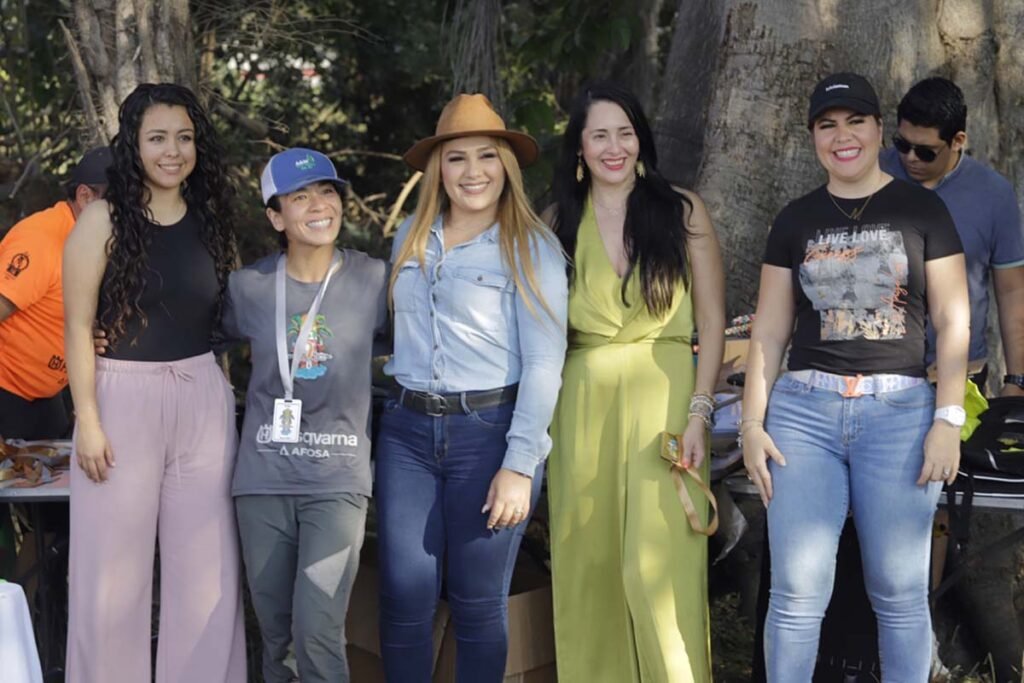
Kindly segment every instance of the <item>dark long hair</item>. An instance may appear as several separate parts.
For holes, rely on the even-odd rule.
[[[692,234],[684,227],[684,203],[692,209],[692,203],[672,186],[658,171],[653,135],[639,102],[631,92],[613,83],[597,82],[585,86],[577,96],[572,106],[553,180],[553,194],[557,210],[552,225],[570,259],[574,257],[578,231],[585,202],[591,187],[591,175],[584,162],[582,182],[575,179],[583,131],[590,106],[597,101],[611,102],[624,110],[635,131],[639,144],[639,158],[645,166],[645,177],[637,177],[628,199],[623,232],[623,242],[629,265],[622,283],[621,298],[627,306],[627,287],[634,270],[639,267],[642,298],[651,314],[660,317],[667,313],[672,304],[677,282],[688,287],[688,268],[686,241]]]
[[[222,165],[224,154],[209,118],[190,89],[176,84],[141,84],[124,100],[119,110],[119,129],[111,144],[114,162],[108,173],[109,185],[105,198],[109,205],[113,231],[107,243],[108,271],[100,319],[112,344],[126,333],[126,324],[132,316],[138,316],[141,331],[147,327],[147,319],[139,304],[146,282],[148,267],[148,249],[154,230],[148,205],[151,198],[139,152],[139,133],[144,113],[155,104],[184,107],[195,129],[196,165],[180,190],[189,210],[198,214],[201,226],[199,236],[215,262],[220,290],[218,298],[218,316],[229,273],[236,267],[237,253],[231,214],[231,190]]]

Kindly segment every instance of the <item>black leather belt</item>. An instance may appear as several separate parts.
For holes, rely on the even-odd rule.
[[[515,400],[518,392],[518,383],[493,390],[459,392],[447,394],[439,394],[401,389],[396,398],[397,402],[404,407],[431,416],[441,416],[455,414],[467,414],[474,411],[504,404]]]

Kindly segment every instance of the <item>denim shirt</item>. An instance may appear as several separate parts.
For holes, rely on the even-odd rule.
[[[520,291],[501,258],[497,223],[472,240],[446,251],[443,244],[442,220],[439,216],[431,227],[426,247],[424,269],[415,259],[393,266],[399,269],[394,288],[394,354],[383,370],[406,388],[418,391],[445,393],[494,389],[519,382],[519,388],[512,420],[506,439],[508,446],[502,467],[531,476],[550,451],[551,440],[547,432],[557,400],[565,354],[568,289],[564,258],[556,243],[538,239],[532,244],[533,266],[539,288],[554,315],[554,320],[528,292]],[[401,225],[393,243],[393,262],[411,226],[411,218]],[[526,298],[530,297],[534,313],[527,308]]]

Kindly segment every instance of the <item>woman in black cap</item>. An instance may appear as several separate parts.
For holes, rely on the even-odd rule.
[[[818,159],[828,176],[827,183],[783,208],[769,234],[749,355],[741,432],[747,470],[767,507],[772,569],[770,606],[765,628],[765,653],[768,681],[811,681],[821,622],[832,588],[838,539],[848,512],[852,512],[861,545],[866,585],[878,623],[883,680],[926,681],[932,652],[927,594],[931,522],[942,483],[956,478],[968,338],[968,304],[962,248],[950,216],[940,198],[881,172],[877,161],[883,134],[878,100],[870,84],[857,74],[839,73],[823,79],[812,93],[808,121]],[[924,362],[926,310],[937,332],[938,390],[927,382]],[[779,376],[783,353],[791,342],[787,372]]]

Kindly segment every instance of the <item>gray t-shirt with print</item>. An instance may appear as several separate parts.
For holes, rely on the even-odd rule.
[[[280,443],[270,440],[274,400],[285,396],[277,361],[275,317],[275,278],[277,253],[230,275],[223,319],[225,335],[251,343],[252,370],[246,398],[246,410],[232,486],[232,495],[356,493],[369,496],[371,492],[370,453],[371,363],[375,334],[386,328],[386,264],[359,251],[343,250],[341,266],[329,283],[295,380],[294,397],[302,401],[299,443]],[[287,277],[286,298],[289,364],[298,331],[320,287],[320,283],[303,283]]]

